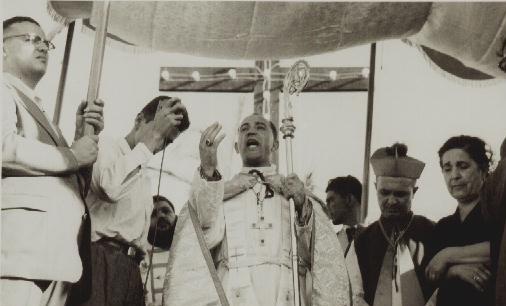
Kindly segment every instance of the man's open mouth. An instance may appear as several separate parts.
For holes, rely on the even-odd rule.
[[[260,143],[255,139],[248,139],[246,143],[247,148],[251,149],[255,149],[259,147]]]

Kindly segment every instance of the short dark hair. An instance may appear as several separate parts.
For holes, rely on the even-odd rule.
[[[344,197],[350,194],[356,198],[359,203],[361,202],[362,194],[362,185],[358,179],[353,176],[349,175],[344,177],[337,177],[330,180],[327,187],[325,192],[333,191],[338,194]]]
[[[35,24],[40,27],[40,25],[37,21],[30,17],[24,16],[17,16],[10,18],[3,21],[3,31],[5,32],[8,28],[14,24],[19,23],[25,22],[29,22]]]
[[[486,173],[488,173],[493,161],[492,157],[493,153],[485,142],[485,141],[480,138],[466,135],[461,135],[449,138],[438,151],[440,167],[442,167],[442,158],[444,154],[448,151],[452,149],[461,149],[469,155],[471,159],[475,161],[480,169]]]
[[[175,209],[173,203],[165,197],[161,195],[154,195],[153,198],[153,203],[159,202],[160,201],[167,202],[174,212],[175,214]]]
[[[157,111],[158,107],[160,101],[171,99],[171,97],[162,95],[158,96],[153,99],[139,112],[143,114],[143,115],[147,123],[153,120]],[[179,113],[183,115],[183,118],[181,122],[182,123],[178,126],[179,132],[183,132],[188,129],[190,124],[188,112],[185,110]]]

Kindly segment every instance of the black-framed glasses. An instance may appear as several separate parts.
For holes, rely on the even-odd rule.
[[[29,42],[33,45],[35,46],[39,46],[40,44],[44,44],[48,50],[52,50],[56,48],[55,47],[54,45],[51,41],[44,39],[40,36],[36,34],[32,33],[24,33],[26,34],[13,35],[4,37],[3,40],[4,41],[7,39],[12,38],[16,38],[20,37],[24,38],[24,41]]]

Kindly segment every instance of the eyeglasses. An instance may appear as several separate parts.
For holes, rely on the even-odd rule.
[[[38,35],[37,35],[33,33],[25,33],[27,34],[23,34],[8,36],[3,38],[3,42],[7,39],[12,38],[23,37],[25,42],[29,42],[33,45],[35,46],[39,46],[40,44],[44,44],[48,50],[52,50],[56,48],[55,47],[54,44],[50,41],[44,39]]]

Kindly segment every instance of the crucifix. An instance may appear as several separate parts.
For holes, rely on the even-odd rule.
[[[251,92],[254,96],[254,112],[260,114],[267,114],[279,132],[279,95],[283,88],[283,78],[290,67],[281,67],[277,60],[256,60],[254,67],[160,67],[159,90],[164,91],[201,92],[221,92],[240,93]],[[362,220],[364,220],[367,213],[368,187],[369,177],[369,162],[372,122],[373,90],[374,86],[375,44],[371,44],[371,67],[311,67],[311,75],[307,84],[301,92],[368,92],[367,122],[365,142],[363,188],[362,205]],[[277,150],[272,157],[273,164],[279,165],[279,153]]]
[[[254,192],[257,199],[257,221],[251,224],[251,229],[258,231],[258,242],[260,247],[265,246],[266,240],[266,236],[265,231],[273,228],[273,224],[265,221],[264,209],[263,204],[267,194],[267,188],[261,181],[257,184],[256,184],[252,190]]]

